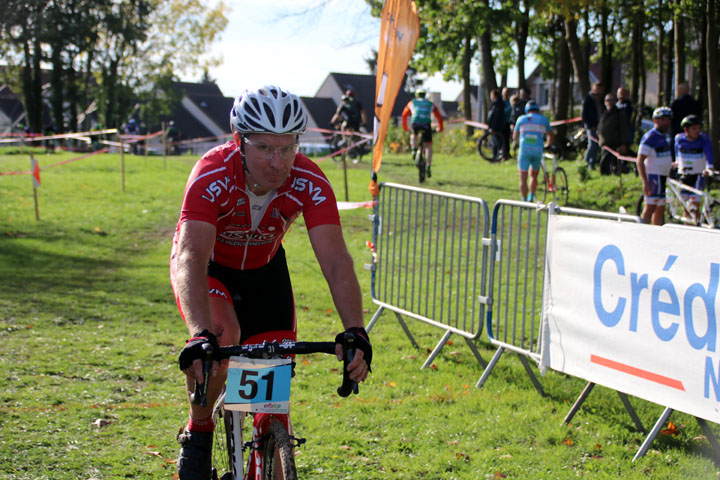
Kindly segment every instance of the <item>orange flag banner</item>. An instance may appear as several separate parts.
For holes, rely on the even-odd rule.
[[[416,4],[411,0],[386,0],[383,9],[381,25],[377,67],[374,131],[373,166],[372,178],[369,189],[374,197],[378,195],[379,191],[377,180],[377,173],[380,169],[385,139],[392,111],[399,91],[401,87],[408,64],[419,36],[420,26]]]

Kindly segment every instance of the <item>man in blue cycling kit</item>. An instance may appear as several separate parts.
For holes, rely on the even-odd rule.
[[[533,100],[529,100],[525,106],[526,114],[519,117],[515,124],[513,135],[515,143],[519,140],[518,167],[520,178],[520,191],[522,200],[532,202],[537,186],[537,178],[544,151],[545,146],[550,146],[554,140],[554,135],[549,120],[539,112],[539,107]],[[528,186],[528,172],[530,172],[530,182]],[[545,137],[547,137],[547,144],[543,144]]]
[[[675,157],[679,174],[682,183],[698,190],[704,190],[706,170],[714,167],[714,160],[712,144],[708,135],[702,132],[702,123],[699,116],[692,114],[683,118],[681,122],[682,133],[676,135],[674,144],[675,148]],[[693,192],[683,191],[683,196],[689,199],[697,213],[700,202],[700,196]]]
[[[644,206],[641,216],[645,224],[663,225],[666,198],[665,191],[666,181],[672,165],[672,149],[666,136],[671,126],[672,110],[668,107],[659,107],[653,111],[653,119],[654,127],[643,135],[639,147],[637,162],[638,173],[642,181],[644,198]]]

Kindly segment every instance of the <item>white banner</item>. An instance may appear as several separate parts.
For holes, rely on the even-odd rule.
[[[551,215],[549,220],[544,299],[542,367],[547,367],[720,424],[720,360],[717,321],[720,268],[720,232],[693,228],[671,228],[567,216]]]

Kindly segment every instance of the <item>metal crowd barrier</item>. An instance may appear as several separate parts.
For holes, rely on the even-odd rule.
[[[504,352],[516,353],[535,388],[544,396],[543,388],[530,366],[528,359],[540,364],[542,340],[542,316],[543,308],[542,297],[545,275],[545,257],[549,214],[563,214],[637,222],[641,220],[636,216],[578,209],[558,206],[552,203],[547,205],[508,200],[500,200],[494,205],[491,223],[491,256],[494,260],[489,269],[490,296],[493,300],[487,315],[487,335],[490,342],[497,349],[476,385],[478,389],[484,384]],[[623,397],[623,404],[628,405]]]
[[[368,326],[368,331],[375,325],[384,309],[392,311],[413,345],[418,346],[403,317],[414,318],[444,330],[444,335],[422,367],[430,365],[452,334],[463,336],[481,366],[486,365],[473,341],[481,335],[486,305],[489,301],[486,291],[486,271],[489,261],[489,210],[483,199],[382,182],[373,217],[375,260],[371,268],[371,293],[373,302],[379,307]]]

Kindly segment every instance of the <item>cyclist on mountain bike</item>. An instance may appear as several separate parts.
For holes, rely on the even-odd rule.
[[[638,174],[642,182],[644,198],[644,206],[641,216],[645,224],[663,225],[664,220],[664,214],[666,198],[665,189],[667,177],[670,172],[672,164],[672,149],[665,136],[671,127],[672,110],[668,107],[659,107],[654,110],[653,117],[654,128],[645,133],[641,139],[637,159]]]
[[[438,132],[442,132],[444,127],[442,115],[437,107],[430,100],[426,99],[426,92],[423,90],[418,90],[415,98],[406,105],[402,113],[402,126],[405,131],[409,130],[407,123],[408,116],[411,117],[412,134],[411,139],[411,145],[413,153],[413,161],[415,158],[415,154],[418,147],[418,136],[422,135],[422,145],[425,150],[426,166],[426,176],[431,178],[432,142],[433,133],[431,125],[431,114],[434,115],[438,123]]]
[[[554,136],[549,120],[539,112],[539,107],[534,100],[529,100],[525,106],[526,114],[519,117],[515,124],[513,135],[515,143],[519,141],[518,162],[518,168],[520,176],[520,192],[523,201],[533,202],[538,180],[537,179],[545,148],[553,144]],[[550,184],[555,185],[554,173]],[[530,181],[528,187],[528,172],[530,172]],[[542,142],[546,136],[545,146]]]
[[[170,264],[171,280],[177,303],[191,336],[180,353],[179,364],[185,374],[188,393],[192,392],[195,383],[202,383],[203,346],[233,345],[262,339],[262,334],[271,331],[297,331],[293,295],[282,240],[293,221],[303,213],[312,247],[329,287],[344,328],[362,338],[354,358],[347,368],[353,381],[364,381],[370,370],[372,351],[364,325],[360,287],[343,236],[336,202],[330,183],[317,165],[298,152],[298,138],[306,130],[307,116],[299,97],[272,85],[253,91],[247,90],[236,98],[229,116],[234,139],[207,152],[197,163],[190,174],[174,238]],[[212,407],[225,382],[227,366],[213,362],[213,375],[208,384],[207,407],[191,404],[189,424],[177,438],[182,445],[177,464],[180,480],[210,479],[213,423],[211,419]],[[337,344],[336,350],[340,358],[343,349]]]
[[[355,97],[354,91],[348,88],[345,92],[337,109],[331,120],[332,127],[346,132],[356,132],[365,131],[365,127],[367,120],[364,110],[361,104]],[[358,137],[354,137],[352,133],[342,134],[344,147],[348,147],[354,143]],[[355,163],[359,162],[360,157],[356,155],[356,150],[354,147],[349,153]],[[364,148],[360,146],[357,148]]]
[[[366,125],[367,121],[366,115],[360,102],[355,97],[353,89],[347,89],[341,99],[341,102],[331,120],[331,124],[341,126],[342,130],[352,131],[356,132]]]
[[[707,169],[712,169],[714,165],[714,160],[712,144],[708,135],[702,132],[702,122],[699,116],[692,114],[683,118],[681,122],[682,133],[676,134],[674,145],[678,172],[682,183],[700,190],[704,190],[706,173]],[[700,197],[694,193],[683,190],[683,196],[687,198],[697,211],[701,202]]]

